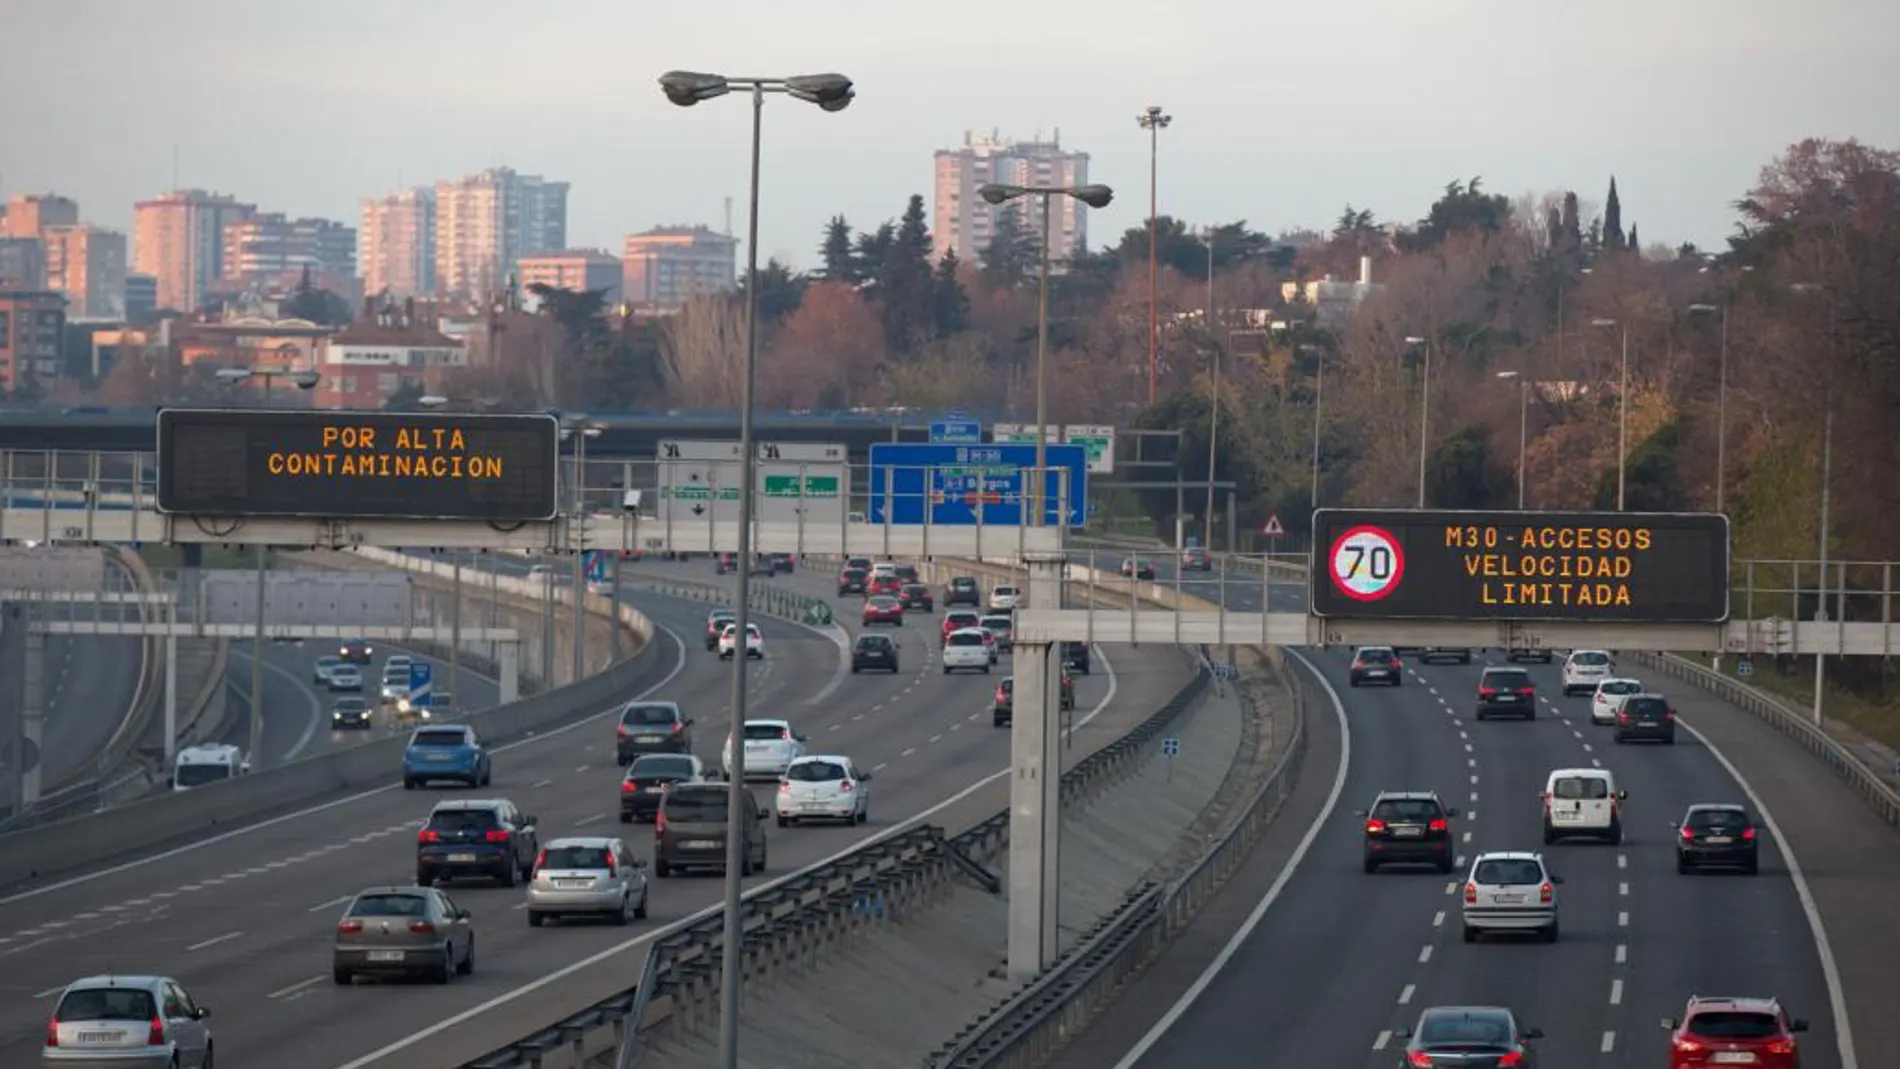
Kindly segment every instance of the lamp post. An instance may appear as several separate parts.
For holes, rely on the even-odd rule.
[[[755,804],[744,782],[740,728],[746,713],[747,660],[742,651],[750,623],[749,605],[752,540],[753,490],[756,472],[753,413],[758,355],[757,302],[760,177],[763,104],[767,94],[782,94],[836,113],[849,106],[855,95],[851,79],[836,73],[782,77],[737,77],[673,70],[659,79],[663,94],[673,103],[684,108],[740,90],[751,95],[752,116],[745,310],[746,360],[741,393],[740,434],[741,469],[735,621],[742,654],[733,658],[731,689],[731,745],[737,772],[731,779],[728,803],[721,981],[720,1065],[725,1069],[739,1069],[738,1046],[743,938],[740,910],[743,891],[740,873],[745,857],[746,808]]]
[[[600,426],[584,422],[584,416],[572,416],[562,424],[562,437],[572,442],[574,451],[573,478],[573,502],[570,523],[570,537],[574,544],[574,557],[571,587],[571,626],[572,658],[570,683],[577,682],[585,676],[585,600],[586,505],[585,500],[586,442],[602,433]]]
[[[1703,315],[1720,314],[1718,374],[1717,464],[1715,492],[1715,508],[1718,513],[1724,512],[1726,472],[1726,405],[1728,378],[1730,305],[1726,302],[1720,306],[1703,303],[1692,304],[1687,308],[1692,314]]]
[[[987,184],[978,189],[978,195],[990,205],[1001,205],[1026,195],[1039,198],[1042,212],[1042,229],[1039,250],[1037,317],[1035,470],[1032,474],[1031,496],[1035,504],[1035,517],[1030,526],[1042,526],[1047,523],[1046,480],[1047,408],[1047,350],[1050,208],[1052,196],[1067,196],[1091,208],[1104,208],[1113,200],[1113,190],[1108,186],[1096,184],[1077,186],[1027,186]],[[1067,527],[1067,515],[1059,516],[1057,527]]]
[[[1797,283],[1790,286],[1791,291],[1806,295],[1820,294],[1829,297],[1827,337],[1829,350],[1822,450],[1818,549],[1820,577],[1816,621],[1824,623],[1829,618],[1827,601],[1828,597],[1829,537],[1831,510],[1831,473],[1833,430],[1836,404],[1836,371],[1839,356],[1833,351],[1836,344],[1836,305],[1826,287],[1812,283]],[[1823,726],[1826,667],[1825,654],[1817,653],[1815,657],[1813,712],[1815,727]]]
[[[1429,421],[1429,392],[1431,368],[1431,345],[1429,339],[1419,336],[1407,336],[1404,340],[1408,346],[1422,347],[1423,356],[1421,367],[1420,441],[1419,445],[1417,495],[1416,508],[1425,508]]]
[[[256,579],[255,619],[251,660],[248,745],[246,756],[254,766],[261,767],[262,718],[263,698],[262,669],[264,660],[267,568],[266,546],[258,545],[254,547]],[[286,378],[301,390],[312,390],[321,380],[320,372],[305,370],[301,371],[285,366],[221,368],[215,373],[220,380],[233,383],[259,377],[264,383],[264,403],[268,407],[272,387],[277,378]]]
[[[1600,329],[1617,328],[1620,334],[1618,422],[1617,511],[1624,511],[1626,505],[1627,425],[1629,390],[1629,338],[1628,327],[1616,319],[1599,317],[1592,320],[1590,325]]]
[[[1149,348],[1148,403],[1151,407],[1156,403],[1158,369],[1158,133],[1172,124],[1172,116],[1165,113],[1162,107],[1150,105],[1137,115],[1138,126],[1150,133],[1150,165],[1149,268]]]
[[[462,551],[457,550],[452,557],[452,581],[451,632],[449,648],[449,695],[451,708],[462,692],[459,683],[461,636],[462,574]],[[417,399],[417,404],[424,409],[439,410],[452,405],[464,405],[482,411],[490,411],[500,406],[500,400],[495,398],[476,398],[460,399],[439,395],[425,395]]]
[[[1531,381],[1518,370],[1497,371],[1497,378],[1507,380],[1515,379],[1518,385],[1519,399],[1519,445],[1517,465],[1517,510],[1525,510],[1526,492],[1528,407],[1528,399]]]

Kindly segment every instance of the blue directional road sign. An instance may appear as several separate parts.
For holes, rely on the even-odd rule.
[[[1180,751],[1180,740],[1177,738],[1165,738],[1162,742],[1162,746],[1163,754],[1168,757],[1173,757],[1178,755]]]
[[[432,664],[416,660],[410,665],[408,703],[414,707],[426,707],[431,705],[433,698],[432,681],[433,675]]]
[[[1035,467],[1035,443],[982,444],[940,443],[873,443],[869,452],[870,523],[967,526],[978,524],[979,508],[984,525],[1021,526],[1024,522],[1025,469]],[[1050,444],[1045,447],[1045,464],[1051,468],[1045,524],[1084,527],[1087,483],[1087,449],[1082,445]],[[1061,516],[1065,482],[1068,516]]]
[[[589,551],[586,556],[585,567],[587,581],[599,583],[607,581],[609,570],[609,558],[607,553],[602,551]]]
[[[934,443],[961,443],[972,444],[981,442],[982,428],[980,422],[964,419],[953,415],[930,423],[930,441]]]

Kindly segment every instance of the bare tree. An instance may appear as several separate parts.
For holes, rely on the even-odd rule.
[[[735,301],[726,294],[692,297],[668,320],[662,333],[662,355],[667,376],[679,403],[691,406],[735,411],[741,403],[746,350],[743,316]]]

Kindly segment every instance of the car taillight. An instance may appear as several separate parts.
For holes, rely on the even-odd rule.
[[[1695,836],[1693,827],[1684,825],[1680,830],[1680,837],[1683,842],[1692,842]]]
[[[547,857],[547,851],[544,849],[538,852],[533,867],[534,871],[537,873],[544,867]]]
[[[1792,1055],[1796,1053],[1796,1045],[1794,1040],[1790,1038],[1778,1038],[1770,1042],[1766,1049],[1768,1053],[1778,1055]]]
[[[1619,722],[1626,724],[1630,722],[1631,716],[1626,710],[1619,712]]]
[[[617,865],[615,859],[610,852],[606,858],[606,872],[609,879],[617,878]]]
[[[1401,668],[1401,662],[1398,658],[1394,658],[1389,663],[1389,667],[1393,669],[1397,669]]]
[[[1367,834],[1383,834],[1386,830],[1386,822],[1375,819],[1369,819],[1366,823],[1365,829]]]
[[[789,794],[791,790],[791,784],[789,780],[780,781],[778,793],[783,794]]]
[[[676,722],[672,725],[671,734],[676,735],[682,734],[685,726],[684,722]]]
[[[1496,695],[1497,689],[1490,687],[1479,687],[1479,697],[1492,697]]]
[[[1494,1063],[1500,1069],[1510,1069],[1524,1065],[1524,1057],[1522,1051],[1508,1051]]]
[[[1004,701],[1008,696],[1003,688],[999,687],[996,691],[993,699],[998,702]]]
[[[631,732],[627,725],[622,724],[617,727],[617,736],[623,738],[630,736]]]
[[[418,832],[418,842],[423,843],[434,843],[440,841],[440,836],[435,830],[424,828]]]
[[[485,833],[484,838],[487,843],[505,843],[509,841],[510,833],[505,830],[490,830]]]
[[[1554,887],[1550,882],[1545,882],[1539,887],[1540,904],[1548,904],[1552,902],[1554,895]]]
[[[663,811],[655,813],[655,833],[657,838],[664,834],[666,822]]]
[[[1742,834],[1743,841],[1754,841],[1756,838],[1756,831],[1754,827],[1745,828]]]
[[[1432,1069],[1433,1062],[1430,1054],[1424,1051],[1408,1051],[1407,1056],[1407,1065],[1416,1069]]]
[[[1664,718],[1665,722],[1673,722],[1676,715],[1674,709],[1669,709],[1665,711]]]
[[[1674,1041],[1674,1049],[1681,1053],[1696,1053],[1705,1049],[1704,1044],[1686,1036],[1678,1036]]]
[[[791,730],[782,730],[780,737],[781,741],[792,741],[793,737]]]
[[[634,780],[624,780],[621,786],[622,793],[633,793],[639,790],[640,784]]]
[[[1531,696],[1535,694],[1534,687],[1520,687],[1517,693],[1523,696]]]
[[[435,934],[436,928],[431,922],[424,920],[414,920],[409,925],[409,931],[416,934]]]
[[[854,783],[849,780],[840,781],[840,790],[848,793],[854,791]]]
[[[1468,904],[1474,904],[1477,899],[1477,889],[1475,883],[1468,882],[1465,886],[1464,891],[1464,901]]]
[[[1541,796],[1543,811],[1546,817],[1550,816],[1551,808],[1551,800],[1550,793],[1546,790]]]
[[[165,1024],[162,1017],[155,1015],[151,1020],[149,1024],[147,1045],[152,1046],[162,1046],[166,1044]]]
[[[1428,822],[1428,831],[1441,832],[1448,830],[1448,821],[1443,818],[1435,818]]]
[[[342,934],[354,934],[360,932],[363,927],[361,920],[347,919],[340,922],[337,927],[337,931]]]
[[[58,1034],[58,1018],[49,1018],[47,1025],[45,1040],[45,1046],[49,1048],[55,1048],[59,1047]]]

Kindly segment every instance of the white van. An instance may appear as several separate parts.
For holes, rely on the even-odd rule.
[[[172,777],[172,790],[181,791],[235,777],[250,771],[250,765],[236,746],[225,744],[209,744],[183,748],[177,752]]]
[[[1621,803],[1628,799],[1627,791],[1618,790],[1613,772],[1600,768],[1571,768],[1551,771],[1541,797],[1544,841],[1547,846],[1567,837],[1589,837],[1602,839],[1615,846],[1622,842],[1623,830]]]

